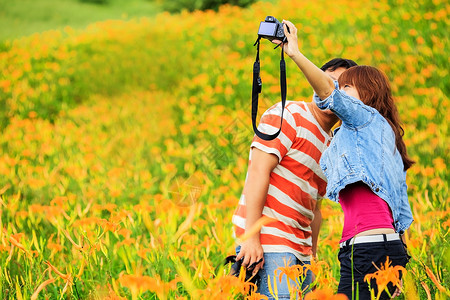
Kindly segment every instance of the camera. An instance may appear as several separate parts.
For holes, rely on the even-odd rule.
[[[260,26],[258,32],[258,36],[267,39],[271,41],[275,40],[279,40],[284,43],[287,39],[284,33],[283,24],[278,21],[275,17],[271,16],[267,16],[264,21],[260,23]]]
[[[237,277],[241,276],[240,275],[242,262],[243,262],[243,258],[239,259],[241,260],[236,260],[236,255],[229,255],[225,260],[225,265],[232,263],[230,271],[230,275]],[[247,282],[251,282],[257,284],[259,283],[260,279],[259,275],[258,274],[254,275],[252,273],[256,265],[260,263],[262,260],[261,258],[260,260],[247,267],[245,271],[245,281]]]
[[[261,22],[258,31],[258,37],[254,45],[257,51],[256,59],[253,65],[252,103],[252,124],[255,134],[260,138],[267,141],[273,140],[281,133],[281,129],[283,118],[283,114],[286,101],[286,91],[287,87],[286,82],[286,67],[284,59],[284,50],[283,45],[287,42],[287,38],[284,32],[283,23],[280,23],[274,16],[267,16],[263,22]],[[266,134],[258,130],[256,123],[256,119],[258,108],[258,96],[262,89],[262,83],[260,75],[260,42],[261,38],[267,39],[273,43],[275,39],[281,43],[274,42],[278,45],[274,49],[278,48],[281,44],[280,75],[280,81],[282,110],[281,115],[280,128],[275,134]],[[286,25],[286,29],[290,34],[290,29]],[[250,266],[246,268],[249,270]],[[239,264],[238,261],[236,266]]]

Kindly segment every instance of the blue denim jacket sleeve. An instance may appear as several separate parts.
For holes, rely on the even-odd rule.
[[[403,182],[402,186],[401,197],[399,207],[399,212],[400,216],[399,220],[402,220],[402,223],[398,224],[395,224],[396,230],[397,232],[402,233],[409,228],[412,222],[414,221],[412,213],[408,199],[407,190],[407,186],[406,182]]]
[[[329,109],[335,113],[342,121],[346,125],[353,128],[362,127],[371,121],[375,114],[376,110],[366,105],[361,101],[347,94],[343,91],[339,90],[338,82],[334,80],[335,88],[330,96],[323,100],[319,98],[318,94],[314,94],[314,100],[317,106],[322,110]]]

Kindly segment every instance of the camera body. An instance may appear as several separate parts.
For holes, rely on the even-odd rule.
[[[284,33],[283,24],[278,21],[275,17],[271,16],[267,16],[264,21],[260,23],[260,26],[258,32],[258,36],[267,39],[271,41],[275,40],[279,40],[282,42],[286,42],[287,39]]]
[[[232,263],[230,271],[230,275],[237,277],[241,276],[240,275],[242,262],[243,262],[244,258],[239,259],[241,260],[236,260],[236,255],[229,255],[225,260],[225,265],[229,264],[227,263]],[[260,261],[254,263],[246,268],[245,267],[244,273],[245,271],[245,281],[247,282],[251,282],[257,284],[259,284],[260,278],[258,274],[254,275],[252,273],[256,265],[262,261],[262,259],[258,260]]]

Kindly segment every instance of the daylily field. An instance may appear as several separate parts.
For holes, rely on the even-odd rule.
[[[67,28],[0,43],[0,299],[243,299],[249,285],[238,278],[228,276],[222,262],[226,256],[234,253],[231,218],[244,184],[250,142],[253,135],[250,118],[252,65],[255,54],[254,42],[259,24],[267,15],[290,20],[298,27],[300,48],[316,65],[338,56],[381,68],[390,77],[404,126],[408,151],[417,162],[408,172],[409,197],[415,220],[407,236],[408,246],[412,258],[403,281],[402,299],[446,299],[450,297],[449,198],[449,68],[449,2],[441,0],[328,1],[322,0],[257,2],[246,9],[224,5],[220,10],[172,15],[164,13],[152,18],[95,23],[82,30]],[[324,221],[320,235],[318,259],[312,266],[316,274],[316,289],[309,297],[313,299],[336,299],[339,268],[337,253],[343,217],[339,206],[326,199],[322,204]],[[278,63],[280,51],[264,40],[261,46],[263,91],[259,112],[280,101]],[[309,101],[313,92],[293,62],[287,59],[288,99]],[[391,280],[392,274],[388,270],[377,275],[380,282]],[[280,269],[280,276],[292,276],[296,269]],[[259,299],[260,295],[254,293],[248,298]]]

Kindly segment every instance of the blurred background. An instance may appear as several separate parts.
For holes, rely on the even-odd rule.
[[[20,37],[34,33],[52,29],[61,29],[66,26],[70,26],[76,28],[82,28],[93,22],[102,21],[109,19],[120,19],[125,20],[140,17],[151,17],[161,12],[166,11],[174,13],[184,10],[192,11],[198,9],[203,10],[212,9],[217,10],[219,6],[228,3],[233,5],[246,6],[252,4],[256,0],[176,0],[172,1],[154,0],[62,0],[58,1],[46,0],[41,0],[35,1],[31,0],[9,1],[2,0],[0,3],[0,39],[2,40]]]

